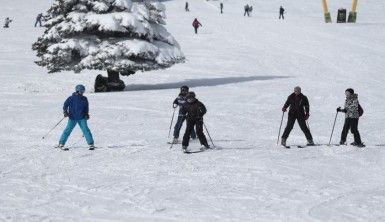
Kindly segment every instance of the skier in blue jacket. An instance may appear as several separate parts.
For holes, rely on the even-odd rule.
[[[89,119],[89,106],[87,98],[83,95],[85,91],[85,87],[82,85],[77,85],[75,89],[76,92],[71,95],[73,96],[68,97],[64,104],[63,108],[63,112],[65,117],[69,117],[68,123],[60,139],[59,144],[59,148],[63,148],[66,142],[72,131],[77,124],[79,125],[88,144],[91,151],[95,148],[93,139],[92,134],[87,124],[87,120]]]

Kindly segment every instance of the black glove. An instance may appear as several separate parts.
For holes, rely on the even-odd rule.
[[[338,112],[341,112],[341,110],[342,112],[341,107],[339,107],[335,110]]]
[[[64,117],[68,117],[69,115],[70,114],[66,111],[63,112],[64,116]]]
[[[88,114],[85,115],[86,120],[88,120],[90,117],[90,115]]]

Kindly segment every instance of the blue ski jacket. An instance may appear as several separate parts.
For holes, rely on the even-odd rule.
[[[72,96],[68,97],[64,104],[63,109],[63,111],[68,113],[69,114],[69,118],[73,120],[78,120],[85,119],[86,115],[88,115],[89,110],[89,106],[88,101],[86,97],[77,93],[73,93]]]

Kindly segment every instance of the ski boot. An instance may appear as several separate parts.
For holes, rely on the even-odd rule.
[[[174,138],[172,142],[172,144],[177,144],[178,142],[178,138]]]
[[[281,138],[281,145],[285,147],[287,146],[286,143],[286,138]]]
[[[65,151],[68,151],[69,149],[64,147],[64,144],[60,144],[57,146],[55,147]]]
[[[188,153],[189,151],[187,146],[182,146],[182,149],[184,153]]]
[[[346,141],[342,141],[342,140],[338,143],[341,145],[345,145]]]
[[[314,142],[312,141],[314,140],[308,140],[307,146],[315,146]]]
[[[359,143],[359,145],[357,142],[356,146],[359,148],[363,148],[367,146],[363,143]]]
[[[211,149],[211,148],[208,144],[204,144],[203,147],[200,148],[201,151],[208,150],[206,149]]]
[[[92,144],[90,145],[89,146],[89,150],[94,150],[96,147]]]

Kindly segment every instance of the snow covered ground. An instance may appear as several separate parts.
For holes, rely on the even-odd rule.
[[[35,15],[49,7],[51,0],[12,0],[0,8],[1,20],[8,16],[14,19],[9,30],[0,29],[0,221],[384,221],[385,191],[385,150],[376,144],[385,144],[384,92],[385,48],[385,18],[382,0],[360,1],[357,24],[323,24],[321,1],[298,0],[289,2],[280,0],[258,1],[224,0],[225,14],[219,15],[219,1],[190,0],[190,13],[184,13],[184,1],[166,1],[168,20],[167,28],[178,40],[187,58],[187,62],[166,70],[141,73],[123,79],[128,84],[126,92],[99,94],[92,93],[93,83],[98,71],[85,71],[80,74],[65,72],[51,75],[33,63],[36,58],[30,47],[44,29],[33,28]],[[345,88],[355,88],[365,112],[359,126],[366,148],[320,146],[303,149],[283,149],[275,145],[284,101],[295,85],[301,85],[311,104],[310,126],[316,143],[328,143],[336,107],[343,105]],[[192,86],[199,99],[206,104],[208,111],[205,121],[216,144],[221,149],[190,155],[182,154],[179,145],[170,150],[166,143],[169,124],[172,113],[171,103],[184,83]],[[79,83],[86,85],[91,112],[90,126],[99,149],[89,152],[78,128],[74,132],[67,145],[72,150],[65,152],[53,148],[64,127],[64,122],[45,140],[40,139],[62,116],[61,105]],[[288,140],[288,144],[303,144],[307,141],[297,125]],[[330,1],[330,7],[334,22],[337,9],[342,6],[350,8],[351,0]],[[338,143],[344,117],[339,114],[333,141]],[[254,7],[253,17],[243,17],[243,6],[250,2]],[[194,35],[191,23],[196,16],[203,25],[198,35]],[[278,8],[281,4],[287,9],[286,21],[278,20]],[[198,149],[198,144],[191,143],[191,148]]]

